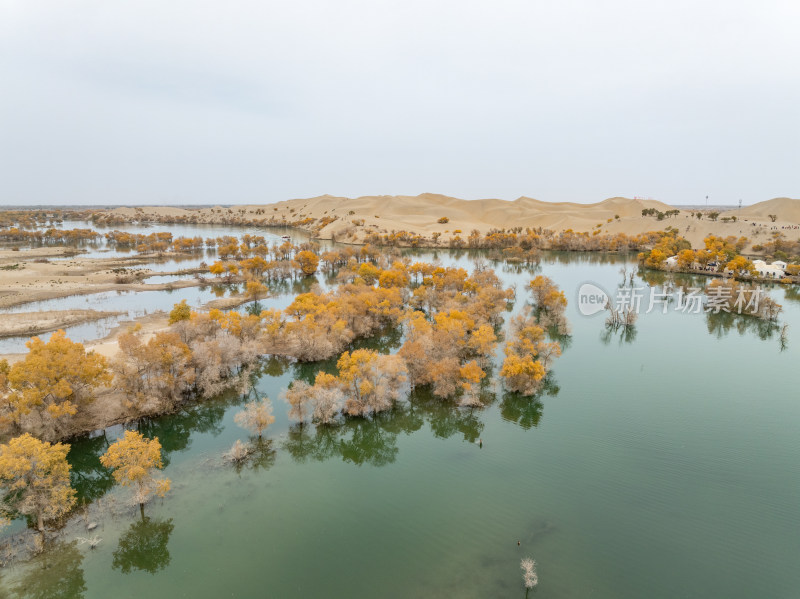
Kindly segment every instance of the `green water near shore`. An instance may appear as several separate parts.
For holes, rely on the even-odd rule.
[[[113,486],[97,460],[121,429],[75,442],[70,457],[80,495],[94,501],[89,514],[100,526],[90,534],[73,522],[44,556],[0,572],[0,585],[10,596],[45,597],[525,597],[518,561],[527,555],[537,560],[540,585],[531,597],[795,597],[800,586],[800,465],[800,402],[795,375],[800,359],[800,304],[790,290],[776,288],[770,293],[785,307],[780,321],[789,324],[789,344],[782,350],[777,330],[745,317],[653,312],[640,317],[634,334],[608,333],[601,315],[583,317],[576,310],[576,293],[582,282],[591,281],[611,291],[620,281],[621,256],[548,254],[539,268],[567,293],[573,337],[553,365],[545,391],[534,400],[505,393],[492,376],[483,397],[491,403],[482,411],[459,408],[417,393],[392,412],[330,428],[298,427],[289,422],[279,395],[294,377],[310,377],[319,366],[268,360],[255,388],[272,399],[277,419],[253,464],[239,470],[223,464],[220,456],[237,439],[248,437],[232,420],[243,399],[234,393],[187,408],[180,414],[138,424],[140,431],[161,438],[174,488],[166,498],[146,506],[144,522],[135,508],[108,517],[101,506],[128,495]],[[520,309],[529,272],[494,264],[507,284],[517,283]],[[402,340],[389,331],[370,345],[393,352]],[[437,252],[443,262],[471,265],[470,255]],[[73,542],[73,538],[96,534],[103,539],[96,550]],[[419,259],[432,259],[432,252],[418,252]]]

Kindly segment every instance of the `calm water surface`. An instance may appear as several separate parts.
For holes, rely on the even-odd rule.
[[[796,292],[774,289],[771,295],[785,306],[780,322],[789,324],[789,347],[781,348],[778,331],[748,318],[674,312],[641,315],[633,335],[607,332],[601,315],[582,317],[575,306],[578,286],[589,280],[611,291],[620,281],[624,258],[550,253],[539,268],[568,293],[572,337],[553,367],[545,391],[535,400],[504,393],[493,376],[484,393],[490,405],[482,410],[456,408],[419,393],[390,413],[329,428],[291,426],[279,396],[293,378],[308,377],[332,364],[300,365],[267,359],[255,389],[273,400],[277,418],[255,463],[240,470],[223,465],[219,456],[246,433],[232,422],[243,399],[235,393],[186,408],[181,414],[137,424],[142,433],[161,438],[174,487],[167,498],[148,505],[144,522],[134,508],[111,518],[95,502],[89,509],[103,543],[95,550],[72,542],[78,536],[90,536],[75,523],[47,556],[0,573],[0,587],[26,597],[525,597],[518,561],[527,555],[537,559],[540,585],[533,596],[555,598],[592,597],[797,597],[800,586],[800,468],[798,464],[800,409],[795,372],[800,359],[800,306]],[[96,459],[122,431],[116,428],[75,442],[70,455],[75,485],[84,499],[122,503],[128,494],[115,487]],[[518,284],[518,312],[531,273],[495,264],[507,284]],[[401,342],[399,334],[389,332],[369,345],[393,352]],[[470,266],[470,256],[438,252],[442,261]]]
[[[122,313],[117,316],[64,328],[68,338],[78,342],[87,342],[105,337],[121,322],[159,311],[169,311],[177,303],[185,299],[192,307],[199,308],[209,301],[240,290],[237,286],[215,284],[199,287],[153,291],[113,291],[69,296],[27,303],[0,309],[0,315],[48,310],[87,309]],[[59,229],[88,228],[104,233],[116,229],[137,233],[172,232],[174,237],[191,237],[216,238],[220,236],[234,236],[240,238],[246,234],[265,236],[268,244],[281,243],[280,235],[289,234],[295,243],[307,240],[309,236],[301,231],[278,228],[178,224],[128,225],[106,228],[84,221],[63,221]],[[198,268],[203,262],[210,264],[217,259],[215,250],[208,249],[190,255],[170,256],[139,264],[131,264],[129,270],[149,270],[155,272],[171,272]],[[95,245],[80,248],[86,251],[80,254],[79,258],[107,258],[136,256],[135,251],[118,251],[106,247],[103,237]],[[271,290],[276,297],[274,303],[288,305],[285,294],[298,293],[311,282],[307,280],[296,284],[275,284]],[[0,338],[0,354],[24,352],[29,336]],[[190,279],[195,275],[156,275],[141,279],[144,284],[161,284]],[[73,257],[50,258],[51,261],[72,261]],[[53,334],[49,332],[38,336],[45,341]],[[43,230],[50,227],[38,227]]]

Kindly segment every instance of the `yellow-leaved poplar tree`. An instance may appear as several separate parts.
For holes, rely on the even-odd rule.
[[[257,301],[266,295],[268,290],[266,286],[259,281],[255,280],[251,280],[246,283],[245,295],[250,299]]]
[[[87,352],[82,344],[73,342],[67,338],[62,329],[54,333],[46,344],[37,336],[26,343],[30,353],[10,367],[7,377],[8,389],[6,396],[5,408],[10,418],[16,425],[20,425],[21,417],[35,410],[41,414],[43,422],[49,429],[47,433],[62,432],[62,423],[77,413],[78,409],[93,400],[93,391],[100,386],[110,384],[112,378],[107,367],[107,360],[102,356],[91,351]]]
[[[297,266],[305,276],[313,275],[317,270],[319,263],[319,259],[317,255],[310,251],[306,250],[299,252],[295,255],[294,260]]]
[[[175,304],[169,315],[169,325],[182,321],[191,319],[191,309],[186,300],[186,298],[179,303]]]
[[[70,466],[66,458],[70,446],[60,443],[52,444],[39,440],[26,433],[0,446],[0,493],[4,499],[0,507],[0,518],[4,518],[15,512],[33,517],[36,521],[38,530],[43,531],[45,522],[59,518],[68,512],[75,504],[75,492],[70,485]]]
[[[463,392],[460,402],[461,405],[470,406],[483,406],[479,396],[480,392],[480,382],[486,375],[484,371],[475,360],[471,360],[461,367],[459,372],[461,380],[461,385]]]
[[[102,465],[113,470],[113,475],[116,481],[123,486],[130,486],[135,488],[135,500],[143,510],[143,506],[153,494],[162,497],[169,491],[171,480],[164,478],[158,478],[154,476],[154,472],[163,468],[163,463],[161,453],[161,445],[157,437],[153,439],[148,439],[138,432],[128,430],[121,438],[114,442],[100,459]]]

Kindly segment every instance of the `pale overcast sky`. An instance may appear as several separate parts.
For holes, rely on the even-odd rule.
[[[736,203],[740,197],[746,204],[778,196],[800,197],[800,1],[690,0],[457,0],[361,0],[206,1],[198,0],[76,1],[0,0],[0,204],[51,203],[262,203],[327,193],[347,196],[433,192],[468,198],[529,196],[548,201],[594,202],[616,195],[653,197],[671,203]]]

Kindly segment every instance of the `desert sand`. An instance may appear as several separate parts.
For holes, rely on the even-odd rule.
[[[779,222],[795,224],[800,224],[800,200],[785,198],[776,198],[748,206],[741,207],[741,219],[762,220],[768,220],[770,214],[777,216],[776,224]],[[734,210],[724,214],[728,214],[734,215],[738,212]]]
[[[350,198],[327,195],[306,199],[295,199],[264,205],[218,206],[195,210],[167,207],[117,208],[109,214],[129,219],[137,217],[165,221],[174,219],[205,223],[244,222],[259,224],[297,223],[307,218],[314,221],[299,226],[311,232],[325,218],[337,218],[315,233],[320,238],[361,244],[369,233],[387,234],[396,231],[405,231],[430,237],[435,231],[441,234],[440,242],[444,243],[457,234],[465,236],[475,229],[484,234],[492,229],[519,227],[540,227],[557,231],[569,229],[581,232],[599,230],[604,233],[633,235],[674,226],[697,247],[708,234],[745,236],[766,239],[767,231],[800,224],[800,200],[784,198],[770,200],[742,209],[740,223],[700,220],[692,217],[693,210],[682,210],[677,216],[660,221],[653,217],[643,217],[641,213],[646,207],[665,212],[673,207],[658,201],[617,197],[590,204],[545,202],[526,197],[511,201],[497,199],[465,200],[438,194],[426,193],[416,196],[368,196]],[[773,224],[767,214],[775,214],[779,219]],[[437,222],[443,216],[450,220],[444,224]],[[736,210],[721,215],[737,215]]]

